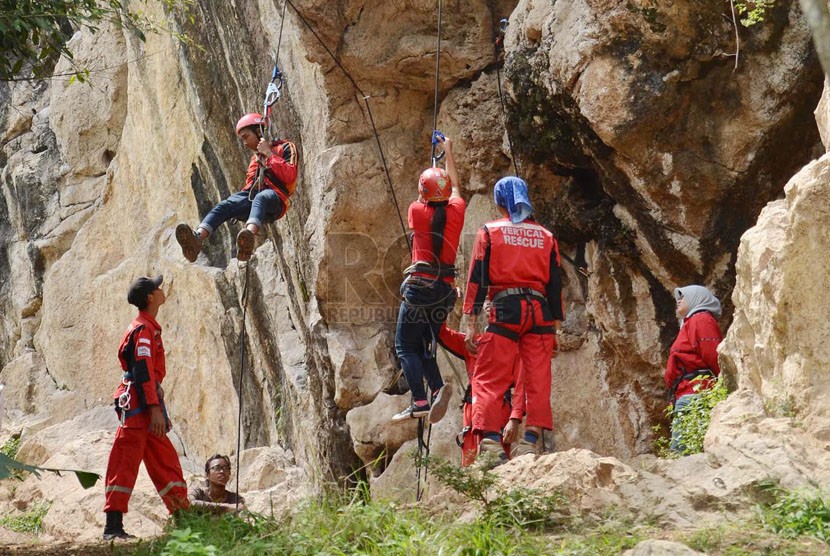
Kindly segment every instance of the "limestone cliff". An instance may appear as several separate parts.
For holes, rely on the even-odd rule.
[[[195,462],[214,452],[235,451],[237,414],[242,400],[244,447],[283,446],[313,482],[339,480],[366,461],[400,450],[377,486],[410,472],[404,453],[415,431],[386,431],[385,423],[404,398],[392,351],[399,282],[408,252],[363,99],[293,9],[288,9],[278,54],[287,84],[274,112],[278,131],[301,149],[301,177],[287,217],[271,227],[250,268],[244,376],[239,381],[244,272],[233,259],[235,224],[217,233],[195,265],[184,262],[172,233],[177,221],[197,222],[215,202],[240,188],[248,155],[232,132],[239,114],[259,109],[279,39],[280,1],[234,2],[195,1],[194,21],[179,24],[202,48],[184,47],[167,36],[150,36],[145,44],[118,28],[71,38],[76,61],[92,70],[90,84],[68,84],[68,78],[0,84],[0,307],[0,378],[6,385],[6,425],[24,429],[24,437],[107,406],[119,375],[114,350],[134,310],[125,302],[127,284],[138,274],[164,273],[169,300],[160,312],[170,371],[166,386],[180,447]],[[591,275],[586,278],[566,264],[565,352],[553,362],[556,449],[582,448],[624,458],[648,452],[663,405],[662,364],[676,329],[670,290],[689,282],[709,285],[728,305],[721,325],[730,325],[740,238],[796,171],[818,154],[819,136],[812,114],[821,90],[821,73],[796,3],[781,2],[764,25],[740,30],[741,47],[735,70],[735,33],[720,3],[675,2],[655,9],[651,3],[592,0],[445,1],[438,127],[454,139],[469,210],[458,266],[464,268],[474,232],[493,212],[489,188],[512,168],[497,90],[496,65],[503,63],[506,122],[521,173],[528,178],[539,221],[555,232],[568,256],[585,243]],[[401,213],[415,196],[416,176],[429,162],[436,21],[435,2],[414,0],[374,3],[304,0],[293,2],[368,97]],[[787,292],[768,293],[763,283],[735,291],[735,362],[765,357],[764,372],[732,364],[741,384],[750,381],[764,396],[775,380],[794,388],[820,380],[796,348],[775,351],[800,330],[804,347],[817,341],[811,315],[797,312],[802,274],[794,273]],[[815,190],[791,186],[765,218],[783,218],[784,204],[814,207],[813,220],[792,219],[814,243],[792,259],[819,257],[821,206],[793,196]],[[436,451],[453,455],[457,415],[435,431]],[[752,329],[773,300],[791,323]],[[502,61],[493,49],[498,18],[511,17]],[[804,406],[809,415],[825,394],[818,388]],[[95,433],[102,421],[87,418],[84,432]],[[808,171],[823,176],[819,161]],[[47,458],[32,445],[29,456]],[[70,70],[60,61],[56,76]]]

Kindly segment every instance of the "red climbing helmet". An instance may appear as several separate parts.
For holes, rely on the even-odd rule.
[[[236,130],[237,136],[241,131],[241,130],[247,127],[257,125],[263,125],[265,122],[264,118],[258,113],[248,113],[243,116],[236,124]]]
[[[451,181],[447,173],[443,168],[433,167],[422,172],[419,179],[419,192],[423,199],[428,202],[439,202],[448,200],[450,196],[452,188]]]

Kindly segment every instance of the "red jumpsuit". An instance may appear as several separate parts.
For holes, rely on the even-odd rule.
[[[149,432],[150,414],[148,406],[160,404],[158,390],[166,374],[164,348],[161,336],[161,326],[148,314],[140,310],[138,315],[128,328],[119,349],[119,358],[123,371],[131,371],[134,384],[128,388],[122,383],[113,396],[116,400],[128,390],[130,398],[129,410],[117,410],[122,421],[118,428],[110,455],[106,474],[104,511],[127,512],[129,499],[136,481],[140,463],[144,462],[147,472],[169,511],[188,508],[187,486],[184,480],[178,454],[166,435],[159,437]]]
[[[515,225],[506,217],[486,224],[479,230],[473,248],[470,271],[463,309],[464,314],[473,315],[480,312],[485,299],[490,298],[493,304],[488,317],[489,324],[478,345],[478,359],[473,377],[473,430],[478,434],[501,431],[500,407],[504,394],[512,384],[524,390],[527,420],[526,425],[552,430],[553,422],[550,402],[551,382],[551,359],[556,340],[553,330],[554,321],[564,320],[560,261],[557,243],[549,231],[530,219]]]
[[[476,458],[481,437],[475,434],[469,434],[472,430],[472,398],[467,396],[472,395],[470,387],[463,400],[463,429],[461,433],[461,440],[457,440],[462,450],[461,466],[465,467],[473,464]],[[465,343],[465,334],[451,329],[444,325],[440,332],[439,341],[445,349],[454,355],[465,360],[466,370],[471,386],[477,358],[477,354],[471,354],[467,349]],[[503,396],[499,414],[502,429],[511,418],[522,420],[524,413],[524,393],[518,387],[514,392],[510,402]],[[506,454],[511,454],[510,445],[502,445]]]
[[[298,172],[296,147],[294,143],[281,140],[272,142],[271,149],[273,154],[261,164],[257,154],[253,154],[246,173],[246,184],[242,191],[248,191],[254,184],[261,167],[265,169],[264,181],[267,186],[275,191],[282,201],[283,209],[276,219],[281,218],[285,213],[289,205],[289,199],[295,190]]]
[[[711,313],[707,311],[700,311],[685,319],[676,339],[671,347],[664,376],[667,389],[671,389],[677,383],[672,402],[684,395],[695,394],[695,387],[699,390],[711,387],[712,380],[705,380],[692,382],[691,378],[685,379],[681,378],[703,369],[708,369],[717,377],[720,373],[718,361],[717,347],[722,340],[722,334],[717,322]]]

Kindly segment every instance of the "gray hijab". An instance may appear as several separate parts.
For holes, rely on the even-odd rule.
[[[716,318],[721,317],[721,303],[707,288],[699,285],[691,285],[674,289],[675,300],[686,299],[689,310],[685,318],[681,320],[681,327],[685,320],[694,314],[703,311],[708,311]]]

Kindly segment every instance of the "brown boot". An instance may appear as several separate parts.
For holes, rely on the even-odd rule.
[[[202,241],[200,235],[192,230],[186,223],[181,223],[176,227],[175,234],[177,241],[181,247],[183,256],[190,262],[195,262],[202,247]]]
[[[537,455],[537,443],[531,443],[523,438],[517,442],[514,442],[511,446],[511,460],[516,458],[522,456],[529,454]]]
[[[246,228],[243,228],[237,236],[237,259],[243,262],[249,260],[254,250],[256,240],[254,234]]]
[[[502,446],[501,442],[496,441],[485,437],[480,440],[478,454],[474,463],[474,467],[485,471],[490,470],[506,462],[507,458]]]

